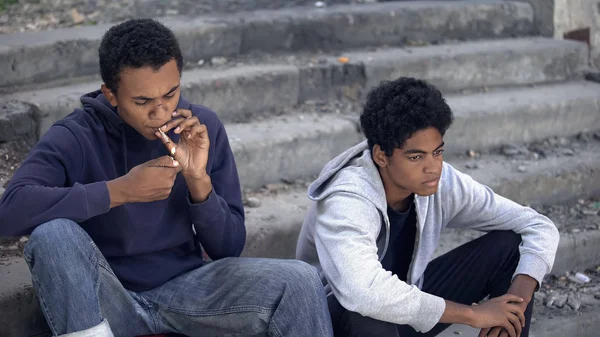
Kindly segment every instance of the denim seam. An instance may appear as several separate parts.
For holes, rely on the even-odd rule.
[[[180,314],[199,317],[202,316],[223,315],[235,313],[246,312],[253,312],[266,313],[275,311],[275,309],[268,308],[257,306],[238,306],[233,308],[214,310],[208,310],[198,311],[186,310],[170,308],[165,308],[164,310]]]
[[[38,301],[39,299],[40,305],[43,309],[46,319],[47,323],[50,327],[53,333],[53,334],[58,335],[57,330],[52,318],[51,313],[43,298],[36,290]],[[32,272],[32,280],[35,286],[34,289],[39,289],[40,284],[36,276]]]

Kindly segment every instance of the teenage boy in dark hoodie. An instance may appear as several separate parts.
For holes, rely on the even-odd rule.
[[[444,134],[453,121],[452,111],[436,88],[426,82],[410,78],[383,83],[370,93],[360,119],[367,140],[349,149],[327,164],[318,178],[308,189],[312,204],[302,229],[297,248],[297,257],[318,267],[327,291],[336,336],[377,336],[381,337],[436,336],[451,323],[462,323],[481,329],[480,336],[528,336],[534,293],[552,267],[559,239],[558,231],[551,221],[533,210],[506,199],[443,162]],[[444,228],[470,228],[489,233],[431,261]],[[489,295],[491,300],[479,305],[473,305]]]
[[[103,81],[101,90],[82,96],[82,107],[51,127],[15,174],[0,202],[0,235],[32,235],[23,253],[30,268],[42,310],[54,336],[132,336],[171,332],[194,336],[213,336],[222,334],[251,335],[265,333],[271,336],[331,336],[331,325],[323,289],[314,267],[300,261],[238,258],[245,244],[244,212],[236,167],[225,129],[215,113],[205,107],[192,104],[180,96],[180,79],[183,62],[179,45],[171,31],[155,20],[131,20],[113,27],[104,36],[99,49],[100,69]],[[201,246],[214,262],[204,263]]]

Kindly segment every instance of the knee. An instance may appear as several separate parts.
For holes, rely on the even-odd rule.
[[[285,263],[284,269],[288,283],[305,282],[309,286],[323,288],[323,285],[321,281],[316,268],[305,262],[298,260],[290,260]]]
[[[51,255],[56,254],[62,249],[72,249],[72,246],[67,243],[75,243],[75,245],[88,234],[76,223],[67,219],[56,219],[40,225],[33,231],[25,248],[24,252],[26,256],[32,256],[34,253],[42,256],[47,254]]]
[[[490,233],[491,235],[491,239],[499,245],[501,245],[505,249],[518,249],[522,241],[521,235],[512,231],[495,231]]]

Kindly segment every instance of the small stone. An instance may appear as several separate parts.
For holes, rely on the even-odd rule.
[[[576,295],[575,294],[571,294],[570,296],[569,294],[567,301],[567,305],[570,306],[573,310],[577,311],[580,309],[582,302],[580,298]]]
[[[526,167],[522,165],[518,166],[518,171],[522,173],[527,172],[527,167]]]
[[[568,139],[564,137],[560,137],[558,140],[559,144],[564,145],[565,145],[569,144],[569,140]]]
[[[569,156],[574,156],[575,152],[571,149],[566,149],[562,151],[563,154]]]
[[[535,300],[539,302],[540,303],[545,303],[546,300],[548,296],[546,293],[542,292],[538,292],[535,296]]]
[[[211,64],[214,65],[221,66],[227,64],[228,61],[227,58],[223,57],[212,57],[211,60]]]
[[[479,155],[476,151],[472,150],[468,150],[470,151],[467,151],[467,155],[472,158],[475,158],[479,156]]]
[[[468,169],[477,169],[479,168],[479,164],[475,162],[471,162],[473,163],[469,163],[465,164],[465,167]]]
[[[600,293],[596,293],[595,295],[594,293],[594,298],[599,299],[600,299]]]
[[[252,208],[256,208],[261,206],[261,202],[258,198],[254,197],[249,197],[248,199],[247,197],[246,204],[247,206]]]
[[[594,295],[590,294],[581,294],[581,304],[591,306],[595,306],[600,305],[600,299],[596,298]]]
[[[583,209],[581,212],[582,214],[587,215],[593,216],[598,215],[598,211],[593,209]]]
[[[587,142],[591,141],[592,137],[592,135],[588,133],[581,133],[577,135],[577,138],[578,140],[583,142]]]
[[[454,331],[454,334],[457,335],[462,335],[462,332],[460,331]]]
[[[265,187],[268,191],[273,192],[281,191],[283,190],[287,190],[289,185],[283,184],[271,183],[273,184],[269,184],[265,185]]]
[[[522,150],[518,147],[515,145],[510,144],[508,145],[503,146],[502,151],[503,154],[509,156],[515,156],[522,153]]]
[[[318,8],[323,8],[327,6],[325,2],[321,1],[318,1],[314,3],[314,6]]]
[[[323,58],[319,58],[317,62],[320,64],[325,64],[327,63],[327,59]]]
[[[565,295],[557,295],[555,299],[553,305],[558,308],[563,308],[565,305],[567,301],[568,297]]]
[[[28,238],[24,236],[20,238],[19,241],[19,242],[23,243],[27,243],[28,242]]]
[[[203,66],[205,64],[205,60],[202,59],[198,61],[197,64],[199,66]]]

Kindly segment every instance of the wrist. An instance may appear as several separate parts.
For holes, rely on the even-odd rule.
[[[472,306],[466,306],[464,310],[463,317],[462,321],[463,319],[465,325],[473,326],[475,325],[477,320],[476,317],[476,313]]]
[[[210,176],[207,174],[195,177],[184,177],[193,203],[201,203],[207,200],[209,196],[212,191],[212,182]]]
[[[126,191],[128,190],[124,186],[123,180],[120,178],[115,179],[106,182],[109,194],[110,200],[110,208],[118,207],[128,202],[128,197]]]

